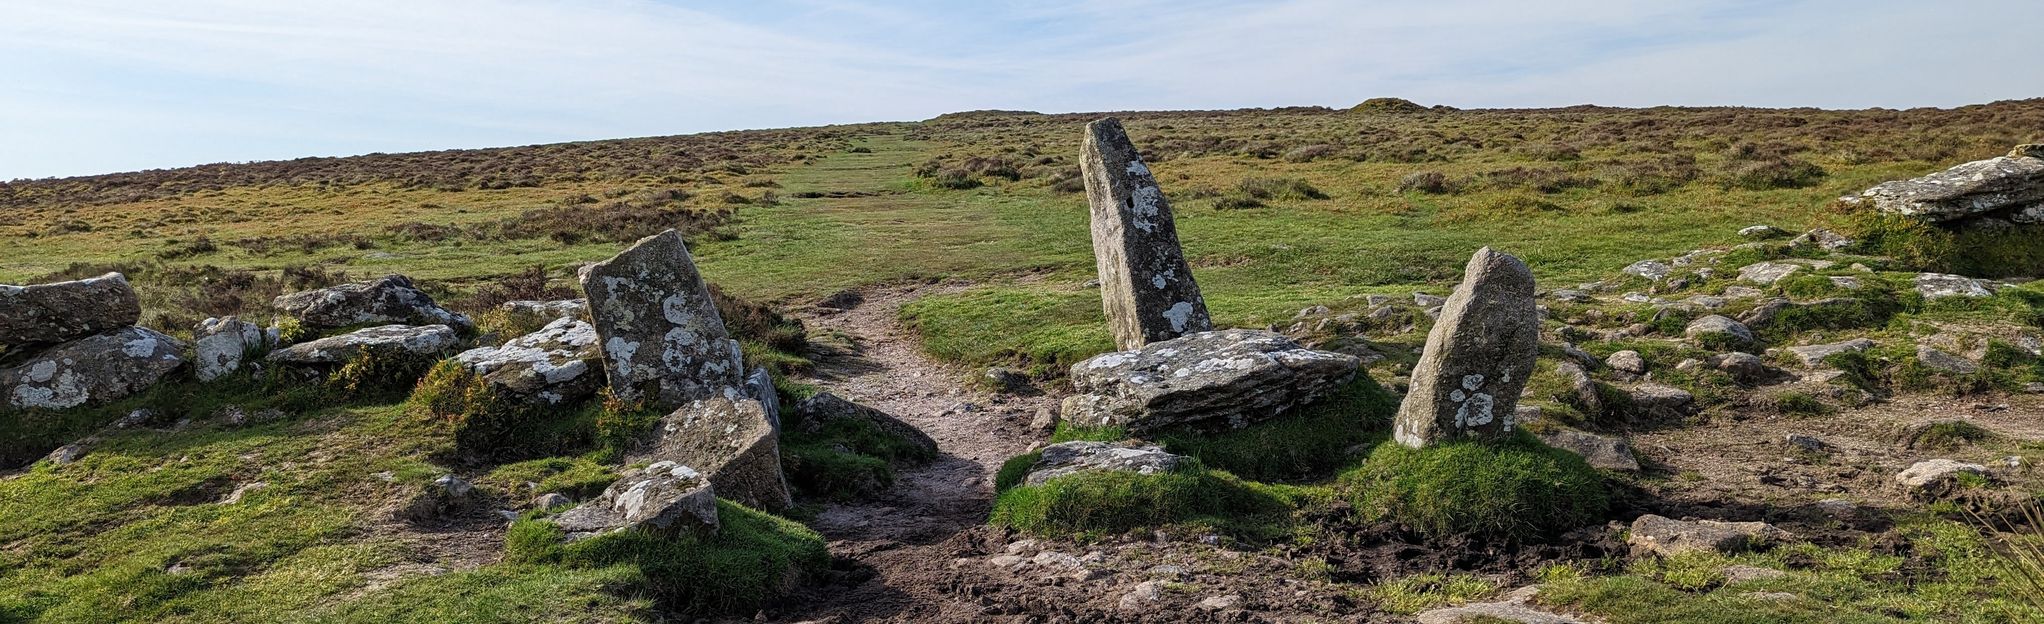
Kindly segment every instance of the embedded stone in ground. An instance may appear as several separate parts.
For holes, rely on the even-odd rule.
[[[473,330],[473,322],[465,315],[450,311],[436,304],[429,295],[418,289],[408,277],[401,275],[390,275],[366,282],[353,283],[283,295],[275,298],[271,305],[285,315],[294,318],[307,327],[317,329],[331,329],[366,324],[443,325],[462,331]]]
[[[349,333],[298,344],[271,352],[265,360],[277,364],[307,366],[343,364],[356,357],[366,354],[372,357],[399,357],[407,355],[437,359],[456,346],[459,340],[454,330],[446,325],[411,326],[407,325],[387,325],[362,329]]]
[[[1102,472],[1131,472],[1144,475],[1167,473],[1180,467],[1189,458],[1166,452],[1159,446],[1128,443],[1111,443],[1087,441],[1074,441],[1050,445],[1044,448],[1037,462],[1033,464],[1023,483],[1027,485],[1039,485],[1052,479],[1081,473]]]
[[[1916,463],[1895,476],[1895,481],[1906,493],[1918,499],[1933,500],[1945,497],[1964,487],[1962,475],[1971,475],[1984,480],[1990,476],[1988,469],[1982,465],[1940,458]]]
[[[4,390],[8,406],[17,409],[60,409],[107,403],[142,391],[185,363],[182,342],[148,328],[131,326],[114,331],[66,342],[46,349],[0,371],[0,390]]]
[[[1707,520],[1683,521],[1650,514],[1639,517],[1632,524],[1627,540],[1635,556],[1649,554],[1667,556],[1689,551],[1709,551],[1725,553],[1734,553],[1763,548],[1787,539],[1791,536],[1785,531],[1764,522],[1727,522]]]
[[[1062,419],[1081,426],[1123,426],[1133,433],[1146,433],[1184,425],[1242,427],[1317,400],[1353,379],[1360,365],[1358,358],[1345,354],[1308,349],[1274,332],[1253,330],[1226,330],[1196,333],[1131,350],[1100,355],[1072,366],[1069,377],[1078,392],[1062,404]]]
[[[1873,341],[1863,338],[1858,338],[1837,343],[1789,347],[1786,350],[1801,363],[1805,366],[1816,366],[1822,363],[1826,358],[1843,353],[1859,353],[1873,348],[1877,345]]]
[[[1685,336],[1707,347],[1718,347],[1739,350],[1750,350],[1758,344],[1758,339],[1748,327],[1730,318],[1719,315],[1710,315],[1696,319],[1688,324],[1685,329]]]
[[[1604,436],[1573,429],[1559,428],[1539,435],[1540,439],[1550,446],[1572,452],[1582,456],[1593,467],[1616,471],[1636,472],[1641,469],[1628,441],[1621,437]]]
[[[1927,299],[1937,299],[1951,297],[1961,297],[1976,298],[1989,297],[1994,294],[1982,281],[1957,275],[1934,273],[1921,273],[1916,276],[1914,281],[1917,291]]]
[[[642,469],[628,470],[598,498],[561,513],[551,519],[571,542],[614,530],[639,529],[664,534],[688,532],[713,535],[720,527],[715,490],[710,481],[698,470],[670,461],[659,461]]]
[[[459,353],[454,359],[483,378],[498,393],[528,402],[554,404],[577,401],[595,394],[602,386],[601,354],[593,326],[572,317],[559,318],[533,333],[513,339],[498,347],[480,347]]]
[[[715,487],[717,495],[757,509],[779,511],[791,505],[788,489],[782,471],[777,432],[768,419],[761,401],[741,396],[734,388],[729,395],[696,400],[675,410],[661,419],[656,428],[658,438],[649,448],[633,455],[635,461],[670,461],[703,473]]]
[[[1091,231],[1105,314],[1117,345],[1122,349],[1136,349],[1145,344],[1213,329],[1206,306],[1180,247],[1173,214],[1157,182],[1116,118],[1106,118],[1088,124],[1082,147],[1081,166],[1091,211]]]
[[[730,337],[712,298],[679,232],[671,230],[645,238],[611,259],[584,267],[579,277],[591,307],[591,317],[603,351],[604,368],[613,391],[622,399],[651,401],[663,407],[679,406],[695,400],[721,395],[726,388],[742,387],[745,373],[738,343]]]
[[[586,298],[544,301],[540,300],[520,300],[506,301],[498,307],[509,314],[551,319],[568,318],[587,318],[589,307]]]
[[[1411,387],[1400,406],[1393,434],[1400,443],[1416,448],[1446,440],[1461,438],[1497,439],[1508,435],[1514,426],[1516,403],[1534,364],[1538,348],[1539,323],[1534,301],[1535,285],[1531,270],[1517,258],[1485,248],[1476,252],[1466,267],[1464,279],[1444,304],[1440,318],[1430,331],[1422,357],[1411,373]]]
[[[938,444],[921,430],[880,410],[853,402],[825,390],[802,401],[795,406],[794,411],[800,415],[801,428],[811,432],[818,432],[836,421],[863,421],[892,436],[920,447],[933,454],[938,451]]]
[[[231,316],[221,318],[209,318],[203,321],[193,330],[195,376],[201,381],[210,381],[240,369],[246,357],[263,355],[276,341],[276,335],[256,324]]]
[[[140,317],[140,301],[123,274],[115,272],[88,279],[24,286],[0,285],[0,346],[9,347],[28,344],[61,342],[134,325]]]

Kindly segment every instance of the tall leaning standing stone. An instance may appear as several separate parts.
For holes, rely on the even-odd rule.
[[[1133,350],[1149,343],[1213,329],[1209,314],[1181,250],[1171,210],[1156,180],[1135,149],[1118,120],[1108,117],[1088,124],[1080,163],[1091,209],[1091,231],[1106,317],[1120,350]]]
[[[731,338],[679,232],[670,230],[644,239],[609,260],[583,268],[579,278],[590,304],[591,316],[603,353],[604,366],[614,393],[623,399],[648,401],[670,409],[698,399],[721,396],[726,388],[743,388],[744,372],[738,343]]]
[[[1535,288],[1532,272],[1520,259],[1485,248],[1478,250],[1466,267],[1464,280],[1449,297],[1429,334],[1423,355],[1411,375],[1411,385],[1396,418],[1395,439],[1406,446],[1417,448],[1447,440],[1462,438],[1497,439],[1511,432],[1516,402],[1535,364],[1539,327],[1534,298]]]

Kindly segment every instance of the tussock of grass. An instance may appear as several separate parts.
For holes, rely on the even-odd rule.
[[[789,485],[806,496],[845,500],[882,491],[894,482],[896,467],[924,464],[936,458],[935,452],[867,420],[850,418],[832,420],[811,431],[793,410],[787,410],[781,440],[782,463]]]
[[[1460,442],[1414,450],[1394,442],[1381,443],[1361,466],[1342,475],[1337,486],[1349,496],[1355,509],[1366,520],[1390,520],[1431,538],[1465,535],[1494,539],[1529,540],[1545,537],[1598,522],[1609,507],[1609,494],[1601,476],[1577,454],[1551,448],[1524,434],[1500,443]]]
[[[822,571],[830,562],[823,538],[802,525],[720,499],[718,505],[721,527],[717,534],[708,538],[686,534],[667,538],[633,530],[613,533],[563,545],[559,528],[544,520],[523,520],[514,524],[506,538],[506,558],[514,562],[532,564],[557,564],[578,569],[604,569],[620,565],[637,571],[630,591],[645,592],[670,609],[694,615],[739,615],[751,613],[782,596],[806,576]]]
[[[1270,420],[1235,429],[1212,432],[1169,432],[1157,437],[1168,452],[1196,457],[1206,465],[1257,481],[1294,481],[1327,476],[1352,460],[1351,450],[1383,439],[1399,399],[1366,375],[1359,373],[1356,380],[1317,402]]]
[[[1040,485],[1008,487],[997,497],[990,522],[1032,534],[1085,538],[1124,533],[1133,530],[1171,525],[1198,524],[1245,538],[1271,538],[1284,534],[1290,524],[1289,490],[1245,481],[1224,472],[1210,470],[1194,461],[1171,473],[1144,475],[1127,472],[1085,473],[1054,479]]]
[[[594,401],[572,406],[536,404],[500,394],[480,376],[455,360],[445,360],[434,366],[417,384],[409,400],[412,407],[423,418],[434,420],[452,428],[457,450],[469,457],[500,461],[571,453],[589,448],[597,437],[597,426],[604,407]]]
[[[1371,587],[1367,593],[1384,611],[1408,615],[1439,607],[1458,605],[1484,597],[1498,590],[1498,585],[1493,581],[1471,574],[1427,573],[1398,579]]]

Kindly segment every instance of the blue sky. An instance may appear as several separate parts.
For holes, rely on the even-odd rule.
[[[1463,107],[1528,107],[1578,104],[1812,106],[1832,108],[1951,106],[2044,95],[2044,70],[2037,69],[2035,27],[2044,23],[2044,3],[2036,0],[1544,1],[1134,0],[938,1],[794,0],[681,2],[646,0],[0,0],[0,179],[89,174],[218,162],[524,144],[735,129],[925,118],[950,111],[995,108],[1057,112],[1349,104],[1388,95]]]

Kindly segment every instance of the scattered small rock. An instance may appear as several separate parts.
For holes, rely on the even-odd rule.
[[[1732,553],[1766,547],[1790,537],[1787,532],[1763,522],[1726,522],[1707,520],[1685,521],[1649,514],[1640,517],[1633,522],[1627,540],[1635,555],[1659,555],[1666,556],[1689,551],[1709,551]]]

